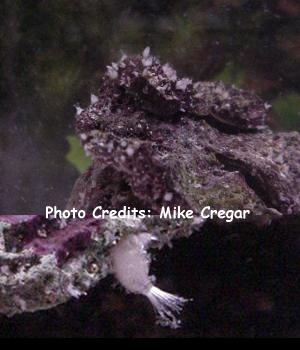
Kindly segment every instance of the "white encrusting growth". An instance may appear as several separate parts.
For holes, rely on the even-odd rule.
[[[108,77],[112,80],[114,80],[118,78],[118,66],[116,64],[112,64],[112,66],[107,66],[107,73]]]
[[[147,249],[151,241],[155,240],[155,237],[148,233],[141,233],[124,236],[111,250],[110,256],[111,258],[112,268],[115,276],[123,287],[128,291],[133,293],[145,295],[151,302],[158,316],[158,323],[164,326],[168,326],[172,328],[177,328],[180,326],[180,322],[173,314],[178,313],[182,310],[183,306],[188,300],[183,298],[163,291],[153,285],[151,276],[149,276],[149,271],[151,259],[147,251]]]
[[[144,57],[142,58],[146,58],[145,59],[149,57],[150,53],[150,47],[146,47],[143,52],[142,56]]]
[[[84,111],[83,107],[82,109],[78,103],[74,105],[74,106],[76,110],[76,116],[78,116]]]
[[[98,102],[99,100],[99,99],[96,95],[92,94],[91,93],[90,101],[91,99],[91,104],[94,104]]]
[[[172,81],[176,81],[177,79],[177,74],[175,70],[167,63],[162,66],[162,69],[164,73],[167,77],[168,79]]]
[[[192,84],[192,81],[188,78],[183,78],[179,80],[176,83],[176,89],[184,91],[185,89],[186,91],[187,86]]]
[[[150,47],[146,47],[143,52],[142,57],[142,63],[144,67],[148,67],[152,65],[153,61],[153,59],[150,55]]]

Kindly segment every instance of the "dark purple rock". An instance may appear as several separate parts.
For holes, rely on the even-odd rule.
[[[257,223],[266,222],[284,215],[299,214],[300,168],[300,138],[298,133],[272,133],[264,123],[267,105],[252,93],[218,83],[203,82],[195,83],[186,78],[179,79],[176,73],[168,64],[163,65],[145,49],[143,55],[123,58],[109,67],[99,90],[98,99],[77,116],[76,128],[86,151],[93,159],[93,165],[76,181],[68,206],[90,210],[100,204],[107,208],[118,208],[125,204],[150,209],[156,214],[163,205],[177,205],[193,209],[196,214],[205,206],[209,205],[215,209],[249,209],[252,214],[250,220]]]
[[[158,214],[163,205],[180,206],[184,209],[192,209],[197,216],[204,206],[210,206],[214,209],[248,209],[252,212],[247,221],[259,225],[269,223],[275,218],[287,222],[293,217],[299,218],[300,206],[300,133],[273,133],[264,123],[267,105],[252,93],[218,83],[201,82],[197,84],[186,78],[178,79],[175,71],[168,65],[163,65],[145,49],[143,56],[123,57],[118,63],[111,66],[103,78],[97,98],[93,97],[91,105],[77,114],[76,129],[86,152],[94,158],[91,167],[77,180],[68,203],[69,208],[85,209],[89,214],[98,204],[105,208],[121,208],[125,205],[142,209],[150,209],[153,214]],[[141,232],[153,232],[157,240],[154,247],[161,247],[174,238],[188,236],[194,231],[202,228],[204,220],[161,220],[157,215],[138,222],[133,226],[125,220],[96,220],[89,217],[81,220],[47,220],[39,215],[2,215],[0,221],[0,312],[10,315],[22,312],[49,308],[84,294],[111,271],[109,256],[110,248],[123,235]]]

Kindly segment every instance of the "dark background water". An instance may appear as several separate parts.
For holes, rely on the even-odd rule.
[[[82,0],[57,0],[53,1],[37,0],[5,0],[0,3],[0,158],[0,213],[5,214],[44,213],[45,205],[56,205],[63,207],[75,180],[88,163],[73,135],[74,104],[79,101],[83,106],[88,104],[90,93],[97,90],[99,79],[107,64],[119,58],[121,50],[130,53],[141,52],[145,46],[150,46],[153,53],[172,63],[180,73],[201,80],[220,80],[253,90],[273,105],[269,120],[273,128],[284,130],[300,130],[300,35],[300,3],[296,0],[249,1],[225,0],[198,1],[156,0],[152,1]]]
[[[17,214],[44,213],[44,205],[64,206],[75,179],[89,165],[74,135],[73,124],[75,111],[73,105],[78,102],[83,106],[89,103],[90,93],[97,90],[99,79],[107,64],[119,58],[121,51],[138,54],[147,46],[164,61],[169,61],[181,74],[200,80],[220,80],[255,91],[273,106],[268,122],[274,130],[300,130],[300,2],[296,0],[247,1],[231,0],[184,0],[125,1],[109,0],[48,0],[3,0],[0,5],[0,214]],[[274,225],[264,232],[254,232],[248,227],[241,236],[234,229],[226,234],[213,227],[188,240],[177,242],[173,250],[165,249],[158,254],[154,269],[161,287],[195,299],[183,316],[184,328],[175,332],[155,326],[151,307],[144,298],[126,294],[120,289],[111,289],[111,280],[105,280],[86,297],[46,312],[18,316],[11,319],[0,317],[0,336],[254,336],[300,336],[299,301],[299,220],[286,227]]]

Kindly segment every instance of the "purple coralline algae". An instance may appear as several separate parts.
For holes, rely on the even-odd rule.
[[[9,315],[29,311],[49,308],[66,301],[71,297],[78,297],[86,292],[105,273],[103,265],[101,270],[96,268],[98,264],[98,252],[96,245],[91,243],[97,241],[100,232],[101,222],[92,219],[76,220],[67,223],[57,220],[47,220],[43,217],[38,215],[2,215],[0,221],[0,312]]]

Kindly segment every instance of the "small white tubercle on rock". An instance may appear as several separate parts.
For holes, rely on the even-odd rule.
[[[157,322],[163,326],[168,326],[172,328],[178,328],[180,325],[180,320],[178,320],[174,314],[182,311],[183,306],[188,300],[183,298],[163,291],[153,285],[151,276],[149,276],[149,271],[151,260],[149,254],[147,253],[147,249],[151,241],[152,241],[157,239],[149,233],[141,233],[124,236],[111,250],[110,254],[113,271],[115,276],[123,287],[128,291],[137,294],[145,295],[151,302],[158,316]]]
[[[78,103],[74,105],[74,107],[76,110],[76,116],[78,116],[85,110],[83,109],[82,109]]]
[[[91,93],[90,100],[91,104],[94,104],[98,102],[99,100],[99,99],[96,95],[92,94]]]

